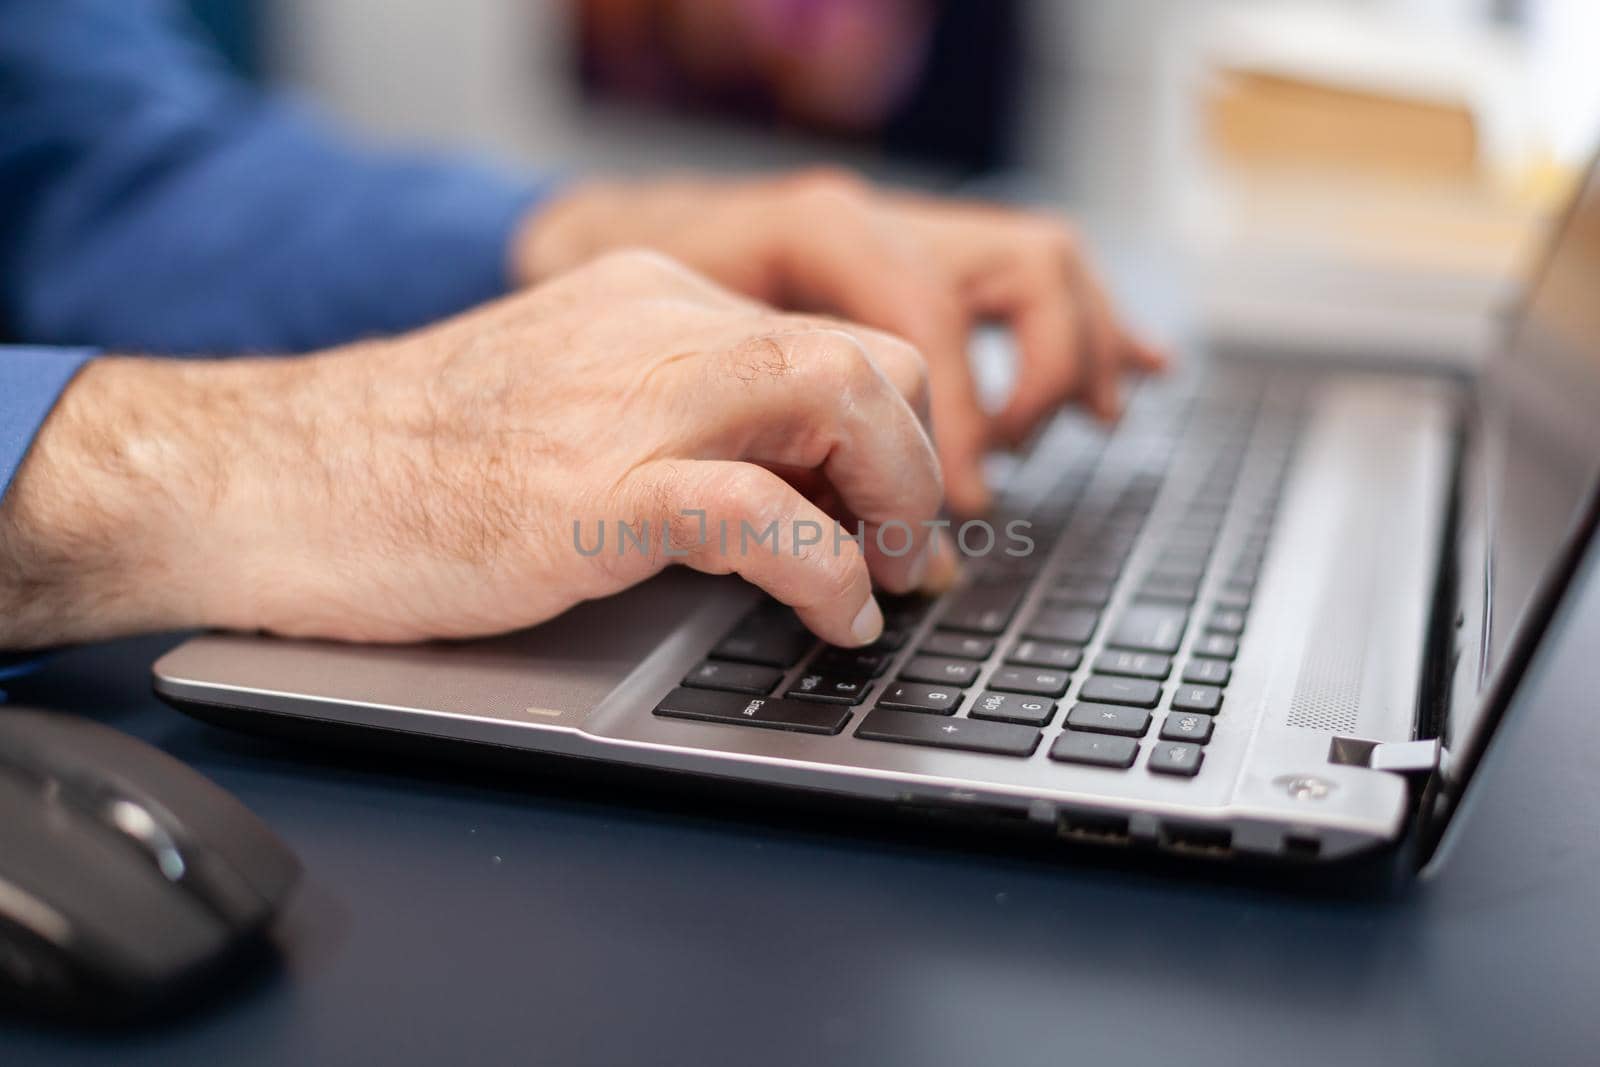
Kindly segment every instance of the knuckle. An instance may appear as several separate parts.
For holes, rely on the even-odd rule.
[[[870,185],[860,177],[843,168],[821,167],[802,172],[790,180],[790,193],[805,207],[824,210],[855,209],[864,204],[870,196]]]
[[[597,258],[593,263],[592,269],[602,274],[632,278],[642,277],[680,278],[687,272],[678,262],[660,251],[642,247],[628,247],[610,251]]]
[[[891,334],[883,334],[879,345],[880,360],[885,372],[897,386],[906,399],[919,409],[929,401],[930,381],[929,363],[920,348],[906,340]]]
[[[785,378],[795,370],[795,363],[784,343],[773,332],[761,332],[741,340],[732,351],[732,373],[739,380],[748,385],[764,378]]]
[[[868,390],[879,381],[878,371],[866,348],[859,339],[842,329],[827,329],[812,335],[815,339],[809,346],[807,363],[817,371],[824,387],[839,390],[853,396]]]
[[[776,521],[781,521],[782,497],[773,491],[776,476],[754,464],[736,463],[725,466],[709,479],[704,489],[707,498],[704,505],[709,512],[728,516],[732,522],[748,522],[759,530]]]
[[[765,473],[762,469],[749,464],[737,463],[720,469],[707,487],[711,502],[723,510],[753,515],[753,506],[762,500],[767,487]]]
[[[799,606],[812,607],[837,602],[845,598],[858,583],[865,564],[858,548],[850,541],[841,542],[836,551],[830,531],[825,531],[820,543],[809,545],[801,550],[799,560],[808,570],[805,594],[806,603]]]

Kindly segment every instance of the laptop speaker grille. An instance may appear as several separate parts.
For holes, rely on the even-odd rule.
[[[1346,733],[1355,731],[1358,718],[1364,651],[1359,643],[1343,643],[1314,654],[1306,663],[1299,678],[1286,721],[1287,726]]]
[[[1327,573],[1319,599],[1318,624],[1307,643],[1286,721],[1287,726],[1345,733],[1355,733],[1360,710],[1368,636],[1367,616],[1375,596],[1379,570],[1372,556],[1362,565],[1346,559]],[[1364,533],[1350,517],[1346,531],[1349,543],[1360,543],[1356,535]]]

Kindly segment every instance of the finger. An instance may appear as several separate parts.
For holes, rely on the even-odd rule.
[[[866,199],[832,192],[803,201],[773,255],[788,298],[801,305],[826,307],[866,324],[896,333],[912,341],[926,357],[932,384],[931,413],[948,496],[953,507],[966,514],[985,511],[991,498],[982,475],[982,457],[988,442],[988,420],[980,402],[968,355],[970,319],[954,285],[919,260],[914,247],[879,222]]]
[[[939,457],[946,483],[946,498],[953,512],[962,516],[974,516],[986,513],[992,505],[992,496],[983,471],[983,461],[991,440],[990,420],[979,399],[969,366],[964,358],[958,366],[947,360],[930,369],[932,383],[932,417]]]
[[[995,420],[997,436],[1014,447],[1021,444],[1045,418],[1052,414],[1080,390],[1085,380],[1082,317],[1063,279],[1038,270],[1027,272],[1014,269],[1010,274],[992,278],[975,295],[980,313],[998,318],[1010,326],[1017,349],[1018,367],[1011,393]]]
[[[927,540],[927,521],[936,515],[943,493],[938,464],[924,424],[913,409],[925,404],[928,388],[920,359],[903,341],[868,332],[816,326],[795,329],[792,322],[780,319],[730,349],[727,372],[706,387],[720,390],[717,405],[728,425],[723,457],[820,470],[846,510],[866,523],[872,574],[891,591],[906,591],[915,586]],[[877,551],[877,529],[891,523],[908,528],[911,535],[903,553]],[[904,381],[898,386],[890,381],[884,362]]]
[[[620,489],[619,513],[647,518],[667,524],[661,563],[678,562],[709,574],[737,574],[795,610],[800,619],[823,640],[849,648],[873,642],[882,634],[883,616],[872,591],[868,566],[858,543],[837,535],[839,525],[776,474],[749,462],[701,461],[655,461],[633,472]]]
[[[768,316],[767,331],[772,334],[802,334],[830,331],[848,336],[860,345],[925,426],[929,423],[930,368],[919,349],[904,337],[854,321],[813,314],[803,315],[790,314],[774,317]]]
[[[1081,260],[1074,260],[1069,269],[1083,322],[1083,339],[1087,377],[1082,390],[1086,404],[1097,417],[1108,422],[1120,415],[1122,408],[1121,363],[1122,341],[1116,320],[1097,283]]]

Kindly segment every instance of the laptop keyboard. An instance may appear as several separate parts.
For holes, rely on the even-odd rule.
[[[1235,656],[1246,635],[1255,586],[1270,547],[1277,506],[1301,421],[1302,394],[1234,381],[1224,391],[1179,397],[1141,390],[1117,430],[1107,437],[1081,427],[1075,440],[1024,466],[993,526],[1026,517],[1036,550],[1022,557],[997,552],[967,560],[963,585],[940,598],[883,597],[886,627],[880,640],[864,650],[821,646],[786,607],[767,600],[747,613],[655,709],[656,716],[839,736],[841,741],[911,745],[1053,761],[1127,774],[1142,763],[1146,773],[1187,778],[1202,772],[1206,745],[1226,723],[1226,698]]]

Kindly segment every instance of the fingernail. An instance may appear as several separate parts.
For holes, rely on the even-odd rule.
[[[864,645],[874,642],[881,636],[884,626],[883,614],[874,596],[869,596],[856,615],[851,625],[851,633],[859,644]]]

